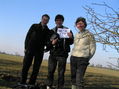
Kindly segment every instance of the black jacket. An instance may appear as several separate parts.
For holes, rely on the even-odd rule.
[[[46,46],[47,41],[49,41],[50,37],[50,31],[48,27],[46,26],[43,27],[41,24],[41,23],[37,24],[33,24],[30,28],[27,34],[25,41],[25,49],[26,51],[37,52],[45,50],[44,49],[45,44]]]
[[[70,45],[74,44],[73,43],[74,37],[70,38],[59,38],[57,44],[56,42],[56,46],[55,44],[50,51],[50,54],[56,56],[62,56],[60,57],[64,56],[62,57],[67,57],[69,52],[70,52]],[[57,33],[57,29],[59,28],[56,27],[52,29],[55,33]],[[62,26],[61,28],[68,28],[63,26]],[[73,34],[71,31],[72,35],[73,37]]]

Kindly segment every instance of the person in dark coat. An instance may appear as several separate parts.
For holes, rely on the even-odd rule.
[[[48,41],[50,37],[50,31],[47,25],[47,24],[49,21],[50,17],[46,14],[44,14],[41,19],[41,22],[38,24],[33,24],[30,28],[27,34],[25,41],[25,55],[23,60],[23,64],[21,78],[21,82],[19,83],[24,84],[28,83],[27,82],[27,78],[29,69],[32,64],[33,59],[34,59],[33,68],[33,70],[30,78],[28,84],[33,85],[35,84],[37,77],[42,61],[44,52],[44,48]]]
[[[59,34],[59,37],[55,37],[57,38],[52,40],[51,38],[52,44],[53,45],[52,48],[50,50],[50,54],[48,62],[48,70],[47,85],[47,89],[51,89],[53,84],[54,77],[54,73],[56,69],[56,66],[58,66],[58,80],[57,89],[63,89],[64,85],[64,75],[66,66],[66,62],[67,60],[68,54],[70,51],[70,45],[74,44],[73,43],[73,34],[71,30],[67,33],[68,37],[60,37],[62,36],[58,33],[58,29],[64,29],[64,31],[69,30],[67,27],[63,26],[64,19],[63,15],[58,14],[55,18],[56,28],[55,26],[52,30],[55,32],[53,33]]]

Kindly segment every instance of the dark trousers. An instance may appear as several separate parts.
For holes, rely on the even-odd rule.
[[[83,77],[84,79],[85,72],[89,63],[89,59],[88,58],[78,57],[71,56],[70,60],[71,74],[71,80],[72,84],[77,86],[77,89],[81,89],[82,89],[84,80]],[[80,88],[80,87],[81,87],[82,88]]]
[[[43,52],[37,52],[33,54],[34,53],[26,52],[24,58],[23,62],[22,75],[21,83],[26,83],[27,79],[27,77],[29,69],[32,64],[33,58],[34,60],[33,69],[29,82],[29,84],[35,84],[36,80],[39,70],[40,67],[42,62],[43,56]]]
[[[57,64],[58,66],[58,87],[57,85],[58,89],[62,89],[59,87],[63,87],[64,85],[64,75],[66,67],[66,63],[67,57],[59,57],[50,55],[49,57],[48,64],[48,77],[47,84],[48,86],[52,86],[54,78],[54,73],[56,69]]]

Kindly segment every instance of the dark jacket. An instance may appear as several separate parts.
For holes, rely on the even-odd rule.
[[[67,57],[69,52],[70,52],[70,45],[74,44],[73,43],[74,37],[70,38],[59,38],[57,44],[56,42],[56,46],[55,44],[50,51],[50,54],[56,56],[62,56],[60,57],[64,56],[62,57]],[[59,28],[56,27],[52,29],[55,33],[57,33],[57,29]],[[67,29],[69,28],[63,26],[60,28],[67,28]],[[72,35],[73,35],[73,34],[71,31]]]
[[[45,50],[44,49],[45,44],[46,46],[47,41],[49,41],[50,37],[50,31],[48,27],[46,26],[43,27],[41,24],[41,23],[37,24],[33,24],[30,28],[27,34],[25,41],[25,50],[28,51],[37,52]]]

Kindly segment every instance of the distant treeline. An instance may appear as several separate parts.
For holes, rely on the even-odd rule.
[[[105,69],[118,70],[119,72],[119,68],[115,68],[111,65],[108,64],[107,66],[104,66],[100,64],[93,65],[95,64],[91,64],[88,66],[93,67],[101,68]]]
[[[5,52],[0,51],[0,54],[3,54],[16,56],[21,56],[19,53],[15,52],[14,54]]]

